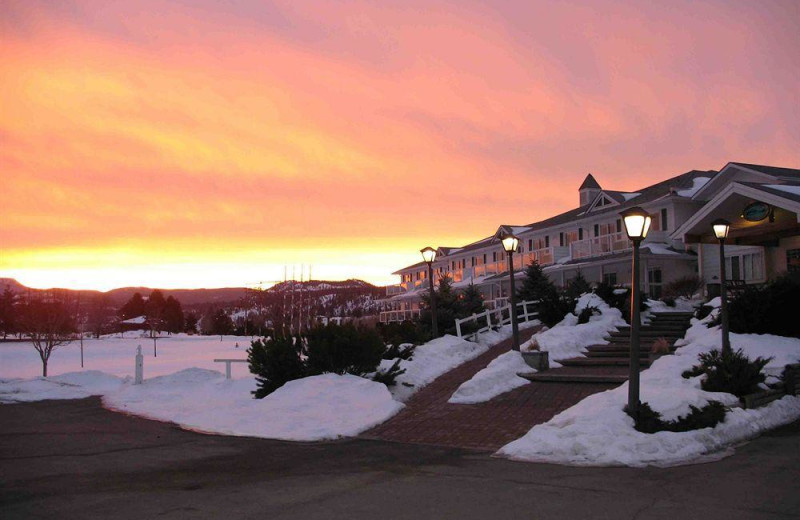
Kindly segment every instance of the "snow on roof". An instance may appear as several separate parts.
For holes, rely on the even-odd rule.
[[[712,179],[709,177],[695,177],[692,181],[693,183],[691,187],[686,189],[675,191],[679,196],[686,197],[691,197]]]
[[[622,197],[627,201],[628,201],[641,195],[641,193],[639,192],[634,192],[630,193],[621,193]]]

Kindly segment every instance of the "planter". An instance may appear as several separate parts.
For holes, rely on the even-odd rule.
[[[521,353],[524,360],[528,366],[535,369],[539,372],[549,370],[549,352],[545,351],[523,351]]]

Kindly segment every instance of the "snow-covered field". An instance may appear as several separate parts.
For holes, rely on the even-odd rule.
[[[178,335],[158,340],[158,357],[153,357],[152,341],[145,338],[106,338],[84,342],[85,370],[80,371],[80,351],[77,343],[56,350],[50,362],[50,378],[38,377],[42,366],[31,344],[13,343],[0,346],[0,404],[48,399],[70,399],[101,395],[105,406],[111,409],[155,419],[175,422],[185,428],[203,432],[305,441],[330,439],[356,435],[386,420],[402,409],[404,400],[442,374],[466,361],[473,359],[510,335],[510,325],[498,331],[486,333],[474,344],[449,335],[418,347],[412,360],[401,362],[406,371],[390,392],[385,385],[355,376],[327,374],[291,381],[264,399],[254,400],[251,394],[256,384],[245,363],[232,364],[233,380],[224,379],[224,364],[214,363],[215,358],[246,359],[249,337],[210,337]],[[145,379],[142,385],[133,385],[134,357],[138,344],[143,346]]]
[[[224,364],[212,362],[216,358],[247,359],[246,351],[250,344],[250,337],[224,336],[221,341],[219,336],[204,336],[180,334],[163,337],[157,340],[157,357],[153,357],[153,340],[146,337],[138,337],[138,333],[126,332],[124,339],[118,336],[84,340],[84,369],[80,363],[80,346],[78,341],[56,348],[50,359],[48,372],[50,376],[85,370],[97,370],[117,376],[133,376],[136,347],[141,344],[144,356],[144,377],[170,374],[186,368],[193,367],[224,371]],[[0,378],[30,378],[42,375],[41,361],[30,343],[0,343]],[[248,374],[247,365],[233,363],[231,374],[235,377]]]
[[[712,399],[732,407],[723,422],[714,427],[684,433],[664,432],[646,434],[635,431],[633,420],[622,411],[627,401],[628,383],[615,389],[590,396],[543,424],[535,426],[523,437],[501,448],[498,455],[518,460],[597,466],[606,465],[620,465],[637,466],[654,465],[666,466],[702,460],[710,456],[721,456],[731,451],[731,447],[769,429],[800,419],[800,397],[787,396],[762,408],[747,410],[736,407],[738,399],[731,394],[706,392],[700,388],[701,378],[683,379],[682,372],[697,364],[697,354],[721,347],[719,327],[707,328],[710,317],[700,321],[693,319],[682,346],[674,355],[662,357],[641,374],[641,400],[648,403],[668,421],[688,413],[690,404],[701,408]],[[773,356],[765,371],[774,376],[780,373],[786,364],[800,362],[800,339],[763,335],[730,334],[732,349],[741,349],[751,358]]]

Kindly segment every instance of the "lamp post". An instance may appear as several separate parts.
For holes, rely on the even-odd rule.
[[[715,236],[719,241],[720,247],[720,292],[721,306],[720,310],[721,316],[722,353],[730,353],[731,349],[729,334],[729,325],[727,307],[726,272],[726,267],[724,249],[724,244],[730,230],[730,222],[724,219],[718,219],[711,223],[712,228]]]
[[[428,266],[428,273],[430,292],[432,327],[432,334],[433,338],[438,338],[438,326],[436,308],[436,296],[434,287],[433,272],[432,265],[436,257],[436,250],[430,247],[426,247],[420,251],[424,260]]]
[[[627,235],[633,244],[631,283],[630,345],[628,408],[629,413],[634,417],[638,416],[640,402],[639,397],[640,391],[639,377],[640,335],[640,283],[639,260],[639,250],[641,242],[646,236],[651,223],[651,217],[646,211],[639,207],[634,207],[620,213],[625,225]]]
[[[515,284],[513,260],[513,253],[518,249],[519,240],[515,235],[508,233],[501,238],[503,249],[507,252],[510,278],[510,315],[512,327],[512,349],[516,351],[520,351],[519,335],[516,308]]]

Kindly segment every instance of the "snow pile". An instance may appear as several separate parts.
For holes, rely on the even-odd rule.
[[[620,326],[626,325],[619,310],[611,307],[595,294],[585,294],[580,297],[576,306],[575,313],[567,314],[563,320],[550,329],[537,333],[527,342],[520,346],[522,351],[530,350],[536,340],[541,350],[549,352],[551,366],[560,366],[554,360],[570,358],[583,355],[585,347],[592,345],[607,344],[606,335]],[[588,306],[596,307],[602,314],[591,316],[589,323],[577,324],[578,319],[577,315]]]
[[[80,399],[95,395],[100,395],[117,390],[125,382],[131,378],[122,379],[99,371],[86,371],[82,372],[74,372],[46,378],[40,377],[26,380],[20,379],[0,379],[0,403],[28,402],[49,399]]]
[[[385,385],[356,376],[327,374],[290,381],[263,399],[253,399],[250,393],[255,387],[255,379],[227,380],[217,372],[200,369],[188,369],[177,373],[147,380],[141,385],[126,385],[122,390],[104,396],[104,404],[111,409],[155,419],[175,422],[185,428],[202,432],[301,441],[323,440],[356,435],[387,420],[404,406],[393,400]]]
[[[702,300],[691,299],[687,299],[684,297],[677,297],[674,306],[669,306],[664,302],[660,300],[656,300],[648,299],[645,303],[647,306],[649,312],[667,313],[672,312],[693,312],[702,304]]]
[[[400,368],[407,370],[396,379],[397,383],[390,390],[397,401],[406,402],[414,393],[440,376],[465,362],[472,360],[485,352],[492,346],[506,339],[511,337],[511,326],[507,325],[496,331],[490,331],[480,334],[475,342],[467,341],[451,335],[446,335],[419,346],[415,349],[412,359],[401,361]],[[519,324],[520,330],[540,325],[538,319],[528,322]],[[382,369],[388,368],[395,360],[384,360],[381,365]]]
[[[671,465],[696,461],[753,437],[766,430],[800,419],[800,397],[787,396],[762,408],[750,410],[734,408],[727,413],[725,421],[714,427],[684,433],[664,432],[646,434],[635,431],[633,420],[622,411],[627,399],[627,383],[615,389],[591,396],[545,423],[534,427],[523,437],[503,447],[498,453],[511,459],[596,466],[607,465],[643,466],[648,465]],[[706,392],[700,388],[701,378],[684,379],[680,374],[698,363],[697,354],[721,347],[719,327],[708,329],[706,325],[710,318],[701,321],[694,319],[685,339],[687,345],[679,349],[675,355],[661,357],[647,370],[641,373],[641,401],[646,402],[667,421],[689,413],[689,405],[701,407],[711,400],[717,400],[728,406],[735,406],[739,400],[731,394]],[[763,335],[730,334],[733,350],[742,349],[751,359],[757,356],[774,356],[765,369],[768,374],[779,374],[784,365],[800,361],[800,339]]]
[[[473,404],[488,401],[497,396],[529,383],[529,381],[516,375],[519,372],[534,372],[526,363],[519,352],[509,351],[495,358],[489,365],[459,387],[447,402],[457,404]]]

